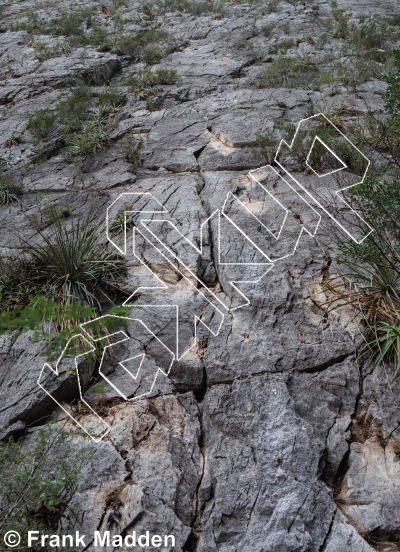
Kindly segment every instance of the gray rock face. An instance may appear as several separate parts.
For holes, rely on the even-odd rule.
[[[105,221],[108,205],[110,222],[126,210],[132,223],[126,236],[113,236],[114,244],[125,252],[129,267],[122,286],[133,308],[124,336],[104,362],[80,359],[78,369],[85,400],[97,408],[111,432],[97,444],[93,463],[82,475],[75,499],[84,534],[107,531],[112,535],[143,534],[174,535],[176,544],[154,549],[187,552],[361,552],[397,550],[400,527],[400,447],[399,380],[388,382],[383,368],[372,374],[355,363],[354,352],[363,342],[351,313],[343,309],[326,315],[324,286],[330,262],[315,230],[321,216],[282,177],[282,171],[260,149],[260,135],[283,136],[282,122],[296,124],[313,113],[333,111],[343,105],[350,120],[364,113],[368,107],[382,108],[385,84],[374,76],[359,86],[357,96],[341,86],[332,93],[305,85],[301,88],[256,88],[258,75],[278,56],[277,44],[286,38],[312,36],[289,49],[287,55],[307,57],[324,70],[333,56],[339,56],[345,41],[326,35],[328,18],[332,15],[331,2],[263,2],[259,6],[228,3],[221,13],[158,13],[151,23],[138,3],[121,4],[119,11],[126,20],[122,33],[129,38],[150,26],[174,35],[170,52],[149,69],[177,70],[177,82],[133,92],[126,75],[138,75],[144,64],[116,49],[106,53],[104,44],[74,45],[73,40],[25,30],[32,3],[6,4],[0,43],[0,156],[22,181],[25,191],[19,202],[0,206],[0,246],[2,255],[19,255],[22,237],[35,243],[41,237],[29,221],[43,210],[44,200]],[[66,415],[37,384],[47,345],[28,334],[1,336],[0,391],[0,439],[25,435],[28,441],[42,423],[51,419],[67,420]],[[55,110],[56,103],[70,94],[70,87],[83,80],[90,84],[92,93],[91,114],[111,84],[126,100],[108,114],[109,146],[83,158],[71,158],[57,122],[48,131],[55,150],[38,164],[38,143],[26,128],[28,117],[43,109]],[[79,391],[73,356],[67,356],[64,372],[50,375],[45,387],[65,410],[74,409],[76,419],[83,427],[101,424],[89,411],[75,412]],[[358,25],[361,16],[398,14],[396,1],[337,1],[338,8],[346,11],[349,26]],[[143,140],[140,166],[136,166],[117,141],[128,136]],[[38,17],[49,20],[62,8],[74,9],[73,2],[39,4]],[[96,10],[90,24],[102,25],[114,37],[116,19]],[[36,41],[50,48],[67,43],[64,53],[39,61]],[[88,551],[129,550],[106,545],[96,547],[87,539]],[[106,384],[101,394],[91,389],[93,376]],[[140,379],[132,379],[135,361],[143,357]],[[158,107],[150,102],[162,91],[163,101]],[[254,179],[248,171],[260,168]],[[20,30],[8,30],[18,22]]]

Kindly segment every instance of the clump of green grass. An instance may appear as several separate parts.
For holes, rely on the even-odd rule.
[[[77,131],[82,127],[86,111],[90,104],[91,90],[89,86],[84,83],[82,83],[75,87],[71,95],[67,98],[59,102],[56,106],[56,111],[58,120],[61,125],[61,131],[66,134]]]
[[[369,352],[371,352],[374,358],[373,364],[375,368],[381,363],[392,362],[394,369],[394,376],[397,375],[400,365],[400,318],[399,316],[396,322],[380,320],[375,326],[373,336],[366,344],[360,352],[360,358]]]
[[[62,205],[52,202],[50,198],[46,197],[43,202],[41,209],[37,212],[26,217],[26,222],[36,230],[41,231],[46,226],[53,224],[59,220],[67,219],[74,214],[72,208],[71,204]]]
[[[334,298],[329,301],[329,308],[350,305],[362,316],[367,326],[367,330],[371,336],[366,342],[365,346],[360,350],[360,358],[371,351],[374,360],[374,367],[385,361],[393,361],[396,375],[400,366],[400,274],[391,267],[370,262],[362,265],[355,263],[347,262],[348,268],[352,271],[348,273],[341,273],[327,281],[326,288],[333,293]]]
[[[387,19],[387,23],[390,25],[395,26],[399,26],[400,24],[400,14],[395,14],[393,15],[388,17]]]
[[[22,186],[13,176],[4,174],[0,174],[0,205],[9,205],[18,202],[23,194],[23,190]]]
[[[134,36],[123,36],[120,38],[115,46],[121,54],[130,56],[131,59],[136,62],[143,61],[143,54],[147,51],[147,55],[151,57],[151,50],[147,49],[150,45],[160,41],[166,40],[169,35],[166,31],[161,30],[150,27],[150,28],[139,32]]]
[[[126,7],[127,5],[127,0],[112,0],[113,5],[115,9],[118,9],[124,6]]]
[[[21,135],[14,132],[9,137],[4,143],[4,146],[8,148],[20,144],[22,141],[22,137]]]
[[[194,15],[198,15],[210,13],[213,13],[221,15],[224,13],[224,1],[210,2],[205,1],[195,2],[191,2],[188,0],[161,0],[157,5],[157,9],[158,13],[175,12],[190,13]]]
[[[274,44],[273,49],[274,52],[283,55],[291,48],[295,45],[295,40],[292,38],[287,38],[279,41]]]
[[[115,87],[111,86],[104,91],[100,94],[99,101],[100,105],[109,108],[116,109],[126,101],[126,97],[118,92]]]
[[[73,90],[69,97],[58,102],[53,113],[48,109],[41,110],[29,119],[27,127],[35,137],[37,161],[47,160],[55,152],[55,143],[44,140],[48,137],[51,128],[56,121],[60,124],[59,130],[68,147],[68,153],[73,156],[84,157],[97,152],[109,144],[109,133],[108,116],[125,101],[125,97],[117,92],[116,87],[110,86],[99,96],[99,105],[92,115],[88,118],[87,111],[91,101],[91,89],[86,83],[80,83]]]
[[[125,214],[125,213],[130,211],[134,204],[124,203],[123,208],[119,210],[114,219],[110,227],[111,232],[114,234],[121,234],[127,230],[132,229],[135,225],[134,220]]]
[[[133,165],[133,169],[135,172],[141,164],[142,158],[141,160],[140,152],[144,145],[143,140],[132,135],[128,135],[121,139],[118,143],[119,148],[124,157]]]
[[[52,224],[62,219],[69,218],[72,214],[72,204],[63,205],[59,205],[52,203],[49,199],[45,199],[43,206],[43,212],[46,222]]]
[[[60,43],[53,47],[48,46],[43,44],[37,44],[36,54],[36,58],[40,61],[45,61],[52,58],[61,56],[61,55],[69,53],[71,50],[71,45],[67,42],[63,42],[65,43]]]
[[[332,0],[332,10],[331,15],[328,19],[326,23],[327,29],[331,32],[334,37],[339,38],[345,39],[349,36],[350,32],[348,26],[348,22],[349,18],[345,9],[339,9],[336,0]]]
[[[149,111],[157,111],[161,106],[165,98],[164,94],[163,96],[151,97],[151,96],[145,99],[146,106]]]
[[[30,116],[26,128],[32,133],[35,138],[42,139],[47,137],[56,119],[55,114],[50,109],[46,108],[38,111],[35,115]]]
[[[26,291],[19,289],[20,285],[31,287],[30,295],[35,288],[35,295],[41,295],[46,298],[62,304],[69,304],[79,301],[91,307],[99,306],[100,297],[112,303],[111,299],[105,291],[109,286],[108,282],[119,279],[121,273],[124,269],[124,261],[118,258],[104,241],[98,225],[91,222],[91,213],[83,219],[79,216],[71,218],[68,228],[61,218],[57,217],[49,231],[42,230],[38,232],[42,240],[42,244],[34,244],[23,241],[25,256],[20,261],[18,267],[11,261],[3,261],[3,270],[0,286],[3,301],[12,300],[14,287],[23,293],[27,303]]]
[[[71,37],[74,36],[83,36],[84,34],[83,24],[94,10],[91,8],[85,9],[81,8],[78,10],[69,12],[65,9],[62,9],[60,15],[50,20],[49,24],[45,28],[48,34]]]
[[[233,47],[237,50],[246,49],[248,46],[248,42],[245,38],[241,37],[240,37],[233,43]]]
[[[105,148],[109,143],[109,132],[105,125],[105,121],[96,119],[87,122],[83,127],[79,134],[71,138],[69,142],[68,153],[73,156],[82,157],[93,154],[100,150]]]
[[[374,20],[369,23],[361,25],[353,30],[351,38],[349,42],[358,49],[370,50],[383,48],[386,43],[392,38],[394,31],[390,26],[383,22]]]
[[[18,31],[22,30],[27,32],[32,35],[33,32],[40,29],[40,23],[37,14],[29,10],[27,14],[28,20],[26,21],[21,21],[10,25],[9,31]]]
[[[10,31],[24,30],[31,34],[45,34],[55,36],[64,36],[73,38],[80,37],[84,37],[84,24],[93,12],[93,8],[81,8],[75,11],[69,11],[64,9],[55,17],[49,20],[39,19],[37,13],[31,10],[27,11],[27,20],[11,25]]]
[[[132,91],[137,93],[143,90],[159,85],[165,85],[174,84],[177,80],[177,71],[173,69],[159,69],[154,72],[147,67],[146,67],[137,71],[136,75],[130,75],[124,80],[129,86]]]

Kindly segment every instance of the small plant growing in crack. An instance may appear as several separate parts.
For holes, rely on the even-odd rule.
[[[15,203],[19,201],[23,193],[23,189],[21,183],[16,180],[12,175],[4,174],[0,174],[0,205],[9,205]]]
[[[139,166],[140,166],[142,161],[140,153],[144,145],[144,141],[140,137],[139,139],[132,135],[128,135],[119,141],[118,145],[122,154],[133,166],[133,170],[136,171]]]
[[[30,116],[26,127],[32,134],[35,138],[42,139],[47,137],[56,119],[55,114],[47,108],[38,111],[35,115]]]
[[[120,234],[127,230],[134,228],[135,224],[132,218],[126,215],[125,213],[130,211],[133,206],[132,204],[124,203],[123,208],[119,210],[117,214],[114,219],[110,229],[113,234]]]

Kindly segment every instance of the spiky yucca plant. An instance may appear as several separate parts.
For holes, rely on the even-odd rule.
[[[360,352],[360,358],[370,352],[373,356],[373,363],[375,367],[382,362],[392,362],[394,366],[394,375],[397,374],[400,363],[400,275],[391,267],[374,263],[359,264],[348,262],[348,267],[352,272],[340,274],[328,280],[325,288],[334,294],[334,298],[327,303],[329,308],[348,305],[353,306],[357,313],[361,315],[366,323],[369,338]]]
[[[72,219],[72,224],[69,229],[61,220],[56,220],[50,233],[38,231],[44,243],[36,245],[24,242],[25,250],[30,259],[32,269],[31,279],[36,285],[41,294],[59,303],[69,304],[78,301],[90,306],[99,306],[99,297],[102,296],[112,303],[104,289],[109,281],[117,279],[124,267],[124,261],[118,258],[113,251],[109,249],[100,232],[99,225],[91,223],[91,213],[82,220],[78,217]]]

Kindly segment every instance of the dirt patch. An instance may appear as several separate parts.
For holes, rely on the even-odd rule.
[[[400,552],[400,530],[392,532],[377,529],[363,536],[368,543],[378,552]]]

